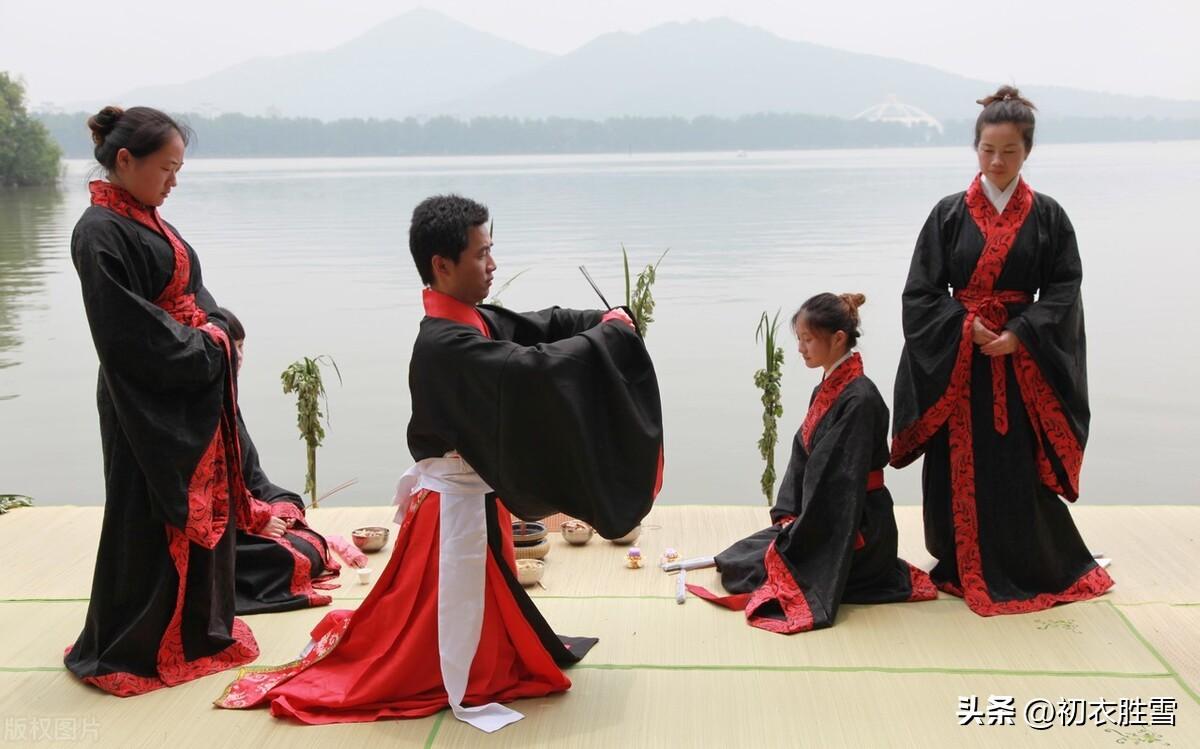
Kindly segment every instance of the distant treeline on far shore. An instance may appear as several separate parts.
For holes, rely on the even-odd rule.
[[[503,117],[406,119],[402,120],[347,119],[325,122],[317,119],[249,116],[234,113],[211,116],[181,114],[197,135],[189,151],[199,157],[328,157],[445,155],[607,153],[813,149],[968,145],[973,135],[972,121],[947,121],[942,132],[929,127],[798,114],[754,114],[733,119],[710,117],[619,117],[601,121],[565,118],[525,119]],[[1039,118],[1038,143],[1066,143],[1200,139],[1200,119]],[[36,113],[69,158],[90,158],[93,149],[86,124],[87,113]]]

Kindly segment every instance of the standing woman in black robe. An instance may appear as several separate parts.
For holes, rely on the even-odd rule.
[[[65,657],[66,666],[83,681],[120,697],[140,694],[247,663],[259,655],[249,627],[234,617],[235,528],[250,522],[237,437],[234,351],[215,303],[203,285],[197,255],[156,211],[175,185],[190,132],[155,109],[106,107],[89,120],[97,159],[108,179],[90,182],[91,202],[72,235],[72,258],[80,277],[83,301],[100,366],[97,396],[105,478],[105,512],[84,629]]]
[[[872,381],[865,376],[861,355],[853,351],[859,335],[859,308],[865,301],[864,295],[821,293],[807,300],[791,319],[806,366],[825,369],[822,381],[813,391],[808,412],[794,439],[791,457],[771,516],[772,525],[736,543],[715,557],[723,587],[733,595],[717,596],[697,585],[686,586],[694,595],[744,613],[749,625],[785,635],[833,626],[841,603],[868,604],[931,600],[938,595],[927,574],[897,557],[898,537],[891,494],[885,486],[883,470],[888,460],[888,409]]]
[[[1090,417],[1087,394],[1084,319],[1080,291],[1082,267],[1074,230],[1064,210],[1052,198],[1033,192],[1019,173],[1034,144],[1034,106],[1008,85],[983,100],[975,131],[979,171],[966,191],[944,197],[934,208],[918,238],[903,296],[904,347],[895,384],[892,465],[901,468],[924,454],[923,483],[926,548],[938,561],[930,575],[940,588],[962,597],[976,614],[989,615],[1037,611],[1059,603],[1095,598],[1112,586],[1112,579],[1096,564],[1059,496],[1072,502],[1079,496],[1079,477]]]

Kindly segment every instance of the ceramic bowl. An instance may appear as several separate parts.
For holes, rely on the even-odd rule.
[[[519,546],[526,545],[530,545],[541,541],[547,536],[547,530],[545,524],[535,521],[513,521],[512,526],[514,543]]]
[[[563,537],[568,543],[575,545],[582,545],[587,543],[591,538],[595,531],[590,525],[578,520],[568,520],[563,522],[560,529]]]
[[[390,531],[385,527],[372,526],[374,527],[364,527],[356,529],[352,532],[352,539],[355,545],[363,552],[375,552],[381,550],[386,544],[388,540]]]
[[[536,584],[540,581],[544,574],[545,566],[545,562],[539,559],[517,559],[517,576],[521,585],[526,586],[531,586]]]

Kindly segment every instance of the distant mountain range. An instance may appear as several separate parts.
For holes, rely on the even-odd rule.
[[[380,25],[354,39],[329,50],[250,60],[202,78],[185,83],[136,89],[118,97],[122,104],[145,103],[168,111],[210,113],[235,112],[254,115],[308,116],[326,120],[356,117],[394,118],[427,112],[432,105],[468,90],[483,90],[549,62],[553,56],[486,34],[433,11],[414,10]]]
[[[725,19],[665,24],[638,34],[608,33],[563,56],[532,50],[475,29],[436,12],[412,10],[330,50],[277,57],[253,59],[205,77],[180,84],[142,88],[115,97],[118,104],[148,104],[172,111],[313,117],[321,119],[430,117],[435,115],[604,118],[624,116],[736,116],[766,111],[850,117],[893,96],[940,119],[972,118],[979,108],[974,101],[994,89],[997,83],[966,78],[923,65],[784,39],[767,31]],[[1128,96],[1049,86],[1021,85],[1043,115],[1053,117],[1200,118],[1200,102]],[[106,102],[78,102],[75,109],[91,109]]]

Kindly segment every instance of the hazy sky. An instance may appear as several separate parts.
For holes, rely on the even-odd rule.
[[[251,58],[333,47],[415,6],[436,9],[474,27],[536,49],[563,54],[601,34],[614,31],[639,32],[661,23],[725,16],[766,29],[786,38],[927,64],[969,77],[1022,84],[1052,84],[1123,93],[1200,100],[1200,4],[1189,0],[1145,0],[1132,4],[1095,0],[1007,0],[1003,2],[860,0],[809,2],[758,0],[491,0],[428,0],[422,3],[376,0],[207,0],[118,3],[93,0],[0,0],[0,68],[24,77],[32,104],[112,97],[140,85],[182,82]]]

